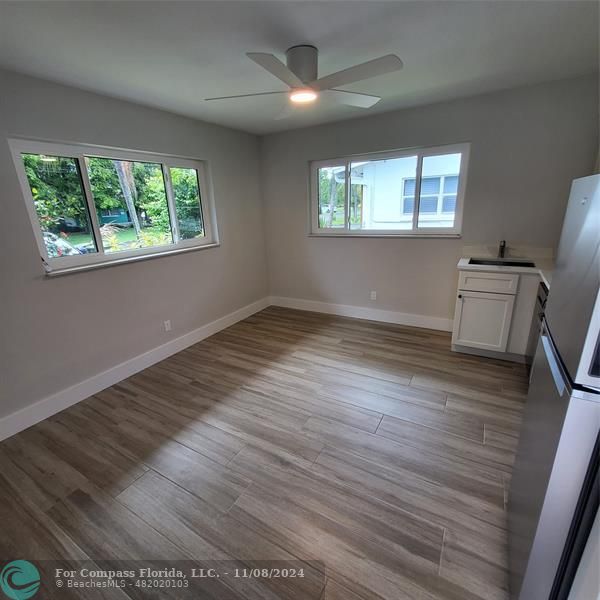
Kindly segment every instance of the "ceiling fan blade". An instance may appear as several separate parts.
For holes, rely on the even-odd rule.
[[[400,70],[403,66],[401,59],[395,55],[390,54],[385,56],[348,68],[326,76],[309,83],[308,86],[317,90],[324,90],[346,85],[398,70]]]
[[[382,99],[377,96],[360,93],[350,92],[343,90],[333,89],[329,89],[322,92],[339,103],[360,108],[369,108],[373,106]]]
[[[257,96],[261,96],[277,94],[288,94],[288,91],[271,91],[273,92],[268,92],[245,94],[228,96],[205,98],[204,101],[221,100],[232,99],[253,97]]]
[[[249,58],[286,84],[291,87],[302,87],[306,84],[297,76],[282,62],[278,58],[271,54],[265,53],[246,53],[247,57]]]

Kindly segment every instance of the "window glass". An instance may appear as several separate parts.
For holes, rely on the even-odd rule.
[[[412,215],[414,211],[414,201],[415,185],[416,181],[413,177],[413,179],[404,179],[403,197],[403,215]]]
[[[97,252],[86,203],[81,176],[77,160],[73,158],[38,154],[22,154],[22,159],[47,253],[49,258],[53,258]]]
[[[351,183],[350,210],[350,216],[349,220],[351,229],[360,229],[364,220],[363,210],[364,204],[363,199],[365,186],[355,183]]]
[[[438,206],[438,195],[432,196],[427,196],[421,195],[419,207],[420,213],[436,213]]]
[[[456,195],[445,195],[443,199],[443,203],[442,212],[449,212],[454,213],[456,209]]]
[[[422,166],[422,175],[421,194],[419,206],[418,228],[447,228],[454,227],[456,206],[456,193],[461,164],[461,153],[429,156],[423,157]],[[446,194],[440,198],[442,190]],[[443,180],[443,187],[439,184]]]
[[[191,168],[171,167],[170,172],[172,186],[180,239],[184,240],[197,238],[205,235],[204,229],[198,173],[196,169]]]
[[[438,177],[430,178],[432,177],[423,177],[421,183],[421,195],[438,195],[440,187],[440,178]]]
[[[333,166],[331,167],[323,167],[318,169],[318,199],[319,221],[319,228],[345,228],[345,199],[346,195],[345,176],[345,166]]]
[[[161,164],[94,157],[86,157],[87,169],[99,222],[103,246],[106,253],[112,253],[142,248],[161,246],[173,243],[165,185]]]
[[[452,176],[444,176],[444,188],[443,190],[444,194],[456,194],[458,187],[458,178],[457,174]]]
[[[102,149],[98,147],[28,140],[8,139],[35,235],[48,272],[85,268],[116,262],[127,262],[178,250],[187,251],[214,244],[217,240],[212,226],[215,220],[212,201],[206,204],[203,196],[211,193],[202,186],[206,166],[205,162],[133,151]]]
[[[360,198],[360,211],[356,210],[351,216],[351,228],[367,230],[397,230],[412,229],[412,220],[413,204],[406,200],[405,196],[414,194],[414,180],[416,176],[417,156],[409,156],[395,158],[352,162],[350,170],[350,179],[352,187],[351,206],[353,212],[352,197]],[[409,181],[413,181],[411,189]]]

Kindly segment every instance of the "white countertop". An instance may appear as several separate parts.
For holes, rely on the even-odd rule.
[[[549,258],[539,258],[507,257],[506,260],[525,261],[535,262],[536,267],[518,266],[494,265],[485,265],[469,264],[470,258],[493,259],[489,256],[475,257],[477,256],[469,256],[460,259],[457,266],[459,270],[494,272],[520,273],[534,275],[538,275],[549,288],[551,282],[554,265],[554,261]]]

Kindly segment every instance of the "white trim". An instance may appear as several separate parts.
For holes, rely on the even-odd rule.
[[[412,233],[418,232],[418,225],[420,209],[421,192],[422,182],[423,155],[419,154],[417,157],[417,163],[415,175],[415,183],[413,207]],[[404,181],[402,181],[402,213],[403,215],[404,187]]]
[[[316,234],[308,233],[306,237],[321,238],[343,237],[348,238],[427,238],[433,239],[442,238],[460,239],[463,236],[461,234],[451,233],[446,234],[432,233],[413,233],[408,229],[409,233],[405,234],[385,233],[369,233],[368,235],[354,234],[355,229],[348,233],[344,233],[344,235],[331,233],[327,230],[329,232]]]
[[[97,209],[91,209],[88,199],[93,198],[92,190],[84,154],[80,154],[75,158],[78,164],[78,169],[82,185],[83,196],[87,211],[97,253],[104,256],[105,252],[100,227],[100,225]],[[26,202],[33,207],[33,211],[36,215],[36,219],[32,219],[32,225],[35,231],[38,227],[41,231],[41,224],[39,220],[32,195],[30,197],[31,187],[27,177],[23,179],[20,177],[25,183],[23,189]],[[22,171],[21,170],[23,158],[22,155],[17,158],[16,154],[14,157],[18,172]],[[40,255],[48,262],[49,258],[45,242]]]
[[[47,273],[54,271],[72,271],[81,270],[70,268],[100,264],[103,267],[123,262],[124,259],[167,254],[174,250],[185,248],[199,248],[213,246],[219,243],[211,173],[208,163],[204,160],[194,160],[150,152],[118,149],[87,144],[51,142],[19,138],[9,138],[8,142],[42,261]],[[173,242],[158,246],[129,249],[113,253],[105,253],[100,233],[93,194],[86,167],[86,157],[96,157],[129,161],[160,163],[171,224],[171,234]],[[96,252],[80,255],[73,255],[58,257],[49,257],[30,187],[22,160],[22,153],[41,154],[71,158],[78,163],[85,204],[96,244]],[[170,173],[169,169],[175,167],[190,169],[197,171],[200,199],[200,209],[203,223],[204,235],[190,240],[177,240],[175,233],[178,224],[174,207]],[[165,172],[169,170],[169,178],[165,177]]]
[[[263,298],[203,326],[130,359],[92,377],[40,400],[0,419],[0,440],[5,439],[91,396],[156,363],[262,310],[269,305],[269,298]]]
[[[451,332],[453,328],[453,320],[446,318],[378,309],[351,305],[336,304],[304,299],[286,297],[272,296],[268,299],[270,305],[343,316],[369,320],[417,327]]]
[[[46,277],[56,277],[76,273],[83,271],[98,269],[158,258],[219,247],[220,243],[215,243],[199,245],[193,245],[185,246],[181,242],[176,248],[170,249],[165,251],[161,250],[154,253],[147,253],[142,255],[126,257],[118,260],[113,259],[102,262],[93,263],[56,269],[51,269],[46,271]]]
[[[323,313],[444,331],[452,331],[452,319],[346,305],[335,304],[296,298],[269,296],[256,301],[188,333],[167,342],[74,385],[53,394],[0,419],[0,441],[18,433],[55,414],[119,382],[252,315],[272,305]]]
[[[172,234],[173,243],[176,245],[180,243],[180,237],[179,224],[176,212],[176,208],[173,189],[172,188],[172,183],[170,171],[170,167],[162,162],[161,167],[163,178],[165,182],[165,189],[169,216],[170,226]]]
[[[308,205],[310,229],[308,233],[311,237],[323,236],[342,237],[351,235],[357,237],[378,237],[382,235],[393,237],[425,237],[443,234],[461,236],[463,215],[471,142],[463,142],[441,146],[412,148],[340,157],[309,162],[309,192]],[[415,176],[415,195],[412,229],[349,229],[349,201],[351,190],[350,171],[352,162],[375,161],[407,157],[415,156],[417,160]],[[454,213],[454,225],[450,227],[427,227],[418,225],[420,198],[420,186],[423,163],[423,159],[432,156],[439,156],[447,154],[461,154],[461,162],[458,175],[459,181],[456,196],[456,205]],[[345,182],[346,188],[344,226],[335,228],[319,228],[319,199],[318,172],[320,168],[346,166]],[[403,203],[404,196],[402,188],[399,201]]]

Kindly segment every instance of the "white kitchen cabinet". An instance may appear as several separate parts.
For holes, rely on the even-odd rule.
[[[515,299],[514,294],[493,293],[465,290],[459,290],[457,296],[452,344],[465,347],[498,352],[506,352],[512,318]]]
[[[533,317],[540,278],[540,271],[536,267],[471,265],[468,256],[458,262],[458,286],[452,340],[452,350],[469,354],[473,354],[519,362],[527,362],[531,359],[528,355],[529,334]]]

